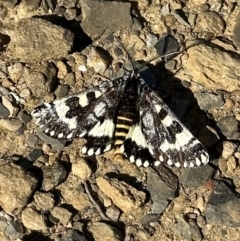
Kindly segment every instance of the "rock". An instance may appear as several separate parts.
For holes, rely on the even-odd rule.
[[[58,61],[57,64],[58,71],[57,76],[59,79],[65,79],[63,78],[67,75],[68,71],[67,65],[62,61]]]
[[[236,144],[232,142],[228,141],[224,141],[223,144],[222,157],[225,159],[227,159],[233,155],[237,148]]]
[[[211,178],[213,171],[212,167],[208,165],[204,165],[206,166],[202,166],[194,168],[188,168],[184,169],[179,177],[179,182],[183,184],[189,185],[193,187],[196,187],[204,185],[207,181]]]
[[[44,133],[43,132],[41,128],[37,128],[36,133],[36,134],[43,142],[48,144],[51,145],[53,151],[62,150],[66,143],[66,140],[61,140],[55,139],[49,136]]]
[[[25,208],[22,212],[21,218],[22,216],[22,221],[25,227],[29,229],[36,230],[44,230],[48,228],[46,224],[45,218],[44,216],[40,214],[36,211],[31,208]]]
[[[21,167],[12,163],[7,163],[3,160],[0,165],[1,166],[0,171],[0,205],[6,212],[10,212],[17,211],[24,207],[27,203],[32,194],[36,187],[38,182],[36,178],[34,178],[32,174]]]
[[[10,79],[15,83],[17,83],[20,79],[22,76],[24,69],[23,65],[21,64],[23,63],[16,63],[7,67]]]
[[[17,3],[19,1],[15,0],[3,0],[2,2],[5,7],[10,8],[14,8],[14,7]]]
[[[20,111],[18,114],[18,118],[25,124],[26,124],[31,121],[32,118],[31,115],[30,115],[24,111]]]
[[[48,191],[53,188],[57,186],[64,179],[66,178],[67,172],[64,166],[57,163],[52,164],[54,165],[46,166],[42,166],[43,176],[43,178],[42,187],[44,191]]]
[[[73,40],[74,36],[70,31],[40,18],[31,18],[27,19],[21,19],[18,23],[15,29],[14,37],[7,48],[7,52],[15,58],[19,58],[22,62],[31,63],[37,63],[46,60],[61,58],[64,56],[66,56],[71,49],[73,45]]]
[[[81,7],[83,18],[83,22],[82,20],[81,26],[86,33],[92,38],[96,38],[104,33],[111,33],[120,30],[124,29],[131,26],[133,22],[130,14],[131,4],[127,2],[108,2],[88,0],[82,0],[81,3]]]
[[[25,13],[30,13],[36,10],[40,7],[41,3],[41,0],[22,0],[21,3],[21,4],[23,11],[27,12]]]
[[[40,209],[44,211],[48,211],[52,209],[53,208],[55,203],[54,196],[54,195],[50,193],[46,193],[36,192],[34,195],[34,199],[37,205]]]
[[[225,183],[221,182],[219,182],[219,184],[215,186],[209,198],[206,208],[206,212],[205,212],[207,224],[218,225],[224,225],[232,227],[240,227],[240,210],[237,208],[240,204],[240,202],[239,197],[236,196],[233,191],[229,189],[229,188]]]
[[[45,76],[43,73],[35,71],[30,71],[30,70],[26,72],[29,74],[24,74],[25,78],[26,84],[33,94],[34,96],[38,97],[42,97],[46,95],[50,92],[53,87],[51,86],[49,89],[48,84]]]
[[[71,86],[75,84],[76,82],[75,74],[73,73],[68,73],[64,79],[64,81],[66,84]]]
[[[87,62],[87,66],[94,69],[95,72],[98,73],[103,74],[104,72],[107,68],[108,64],[109,64],[107,59],[105,55],[101,52],[95,48],[91,48],[89,53],[88,55]]]
[[[89,230],[93,237],[95,241],[103,241],[101,240],[108,241],[123,241],[123,235],[119,229],[115,227],[109,225],[105,223],[99,222],[95,222],[97,223],[93,223],[90,227]]]
[[[197,100],[198,104],[200,108],[200,109],[204,110],[208,110],[215,109],[219,108],[224,105],[224,101],[221,95],[217,95],[209,93],[195,93],[194,95]]]
[[[64,6],[66,8],[72,8],[76,6],[76,0],[58,0],[57,2],[59,7],[60,6]]]
[[[61,239],[60,237],[60,241],[89,241],[83,236],[85,235],[80,234],[75,230],[73,229],[68,230],[67,232],[63,233]]]
[[[238,14],[238,15],[235,21],[235,26],[233,32],[233,41],[235,45],[239,48],[240,48],[240,33],[239,35],[240,31],[240,10]]]
[[[64,17],[68,20],[73,20],[77,17],[77,13],[78,13],[76,8],[69,8],[68,10],[67,8],[64,14]]]
[[[73,163],[72,166],[72,171],[73,175],[75,175],[79,177],[80,177],[81,180],[84,181],[89,178],[92,174],[92,171],[88,164],[85,160],[84,158],[80,158],[77,163]]]
[[[196,31],[202,31],[203,30],[214,33],[216,35],[220,35],[223,33],[225,26],[225,24],[222,18],[218,13],[206,11],[199,14],[198,15],[198,20],[196,25],[195,28]]]
[[[176,236],[180,236],[181,237],[185,239],[183,240],[189,241],[193,241],[191,237],[191,232],[189,224],[185,221],[183,216],[179,216],[176,221],[171,224],[170,227],[169,227]]]
[[[77,178],[72,181],[72,177],[68,177],[66,181],[60,185],[59,185],[58,189],[60,190],[61,194],[64,199],[66,203],[71,204],[75,209],[80,211],[86,208],[91,206],[92,204],[88,198],[88,197],[83,191],[79,190],[79,179],[77,179]]]
[[[137,190],[128,184],[123,181],[120,181],[115,178],[106,179],[102,177],[98,177],[96,180],[97,184],[103,193],[113,200],[113,204],[114,202],[123,212],[127,212],[136,209],[141,206],[144,202],[146,197],[145,193],[142,192]]]
[[[5,234],[12,239],[18,239],[18,238],[20,239],[24,234],[24,228],[22,224],[22,223],[17,220],[16,220],[12,222],[11,222],[7,227],[5,231]]]
[[[119,209],[114,205],[113,205],[107,209],[106,213],[107,217],[109,217],[112,221],[117,222],[118,222],[121,214],[121,210]]]
[[[51,212],[51,213],[53,217],[58,219],[64,226],[66,226],[70,219],[72,215],[72,213],[66,209],[61,207],[54,207],[54,208]]]
[[[10,115],[10,111],[1,103],[0,104],[0,118],[6,118]]]
[[[20,120],[16,119],[0,119],[0,127],[7,130],[12,131],[16,131],[22,127],[22,122]]]
[[[27,159],[32,162],[36,161],[38,158],[44,154],[42,150],[40,149],[34,149],[28,154]]]
[[[5,230],[8,225],[8,224],[7,220],[1,220],[0,218],[0,230]]]
[[[188,49],[189,57],[184,66],[187,72],[192,76],[194,81],[206,86],[206,87],[214,90],[223,89],[229,92],[233,91],[238,90],[238,86],[240,73],[240,68],[235,68],[240,64],[240,60],[234,56],[217,48],[212,47],[204,45],[198,45]]]
[[[68,95],[69,93],[70,86],[65,84],[62,84],[58,86],[55,92],[54,92],[57,97],[58,98],[62,98]]]
[[[218,126],[222,134],[227,137],[231,138],[235,132],[238,132],[238,121],[232,116],[222,117],[217,123],[217,127]]]
[[[159,176],[154,170],[149,168],[147,171],[148,171],[147,178],[147,189],[150,193],[152,202],[153,202],[152,209],[152,213],[154,214],[158,214],[162,213],[165,208],[166,208],[170,201],[171,200],[175,197],[176,190],[172,189],[168,186],[161,180]]]

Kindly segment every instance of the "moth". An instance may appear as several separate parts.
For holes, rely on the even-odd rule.
[[[99,85],[61,99],[57,99],[49,103],[44,103],[34,109],[31,113],[37,124],[46,128],[44,132],[48,135],[54,138],[65,139],[71,140],[75,138],[85,138],[86,142],[82,148],[82,153],[89,156],[101,154],[115,148],[115,153],[120,153],[130,161],[138,166],[148,167],[149,166],[158,166],[162,163],[169,166],[182,167],[193,167],[205,164],[209,161],[208,153],[201,143],[190,132],[175,115],[163,100],[147,83],[146,79],[141,77],[139,69],[134,68],[122,77],[109,81],[102,81]]]

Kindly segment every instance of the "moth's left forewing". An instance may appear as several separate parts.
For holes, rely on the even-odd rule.
[[[151,89],[146,87],[143,91],[145,92],[140,95],[139,106],[139,113],[142,132],[145,137],[147,143],[150,151],[153,152],[153,156],[155,159],[154,165],[158,165],[161,163],[165,163],[171,166],[181,167],[191,167],[198,166],[205,164],[209,161],[208,153],[201,143],[191,133],[181,122],[159,96]]]

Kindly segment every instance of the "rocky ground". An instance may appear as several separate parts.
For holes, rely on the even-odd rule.
[[[111,1],[75,0],[19,0],[1,0],[0,5],[0,194],[0,240],[51,240],[68,241],[72,240],[89,241],[155,241],[159,240],[190,241],[200,241],[240,240],[240,162],[239,131],[240,111],[239,98],[240,60],[239,56],[240,38],[240,11],[239,2],[232,0],[192,0],[188,1],[168,0]],[[147,168],[140,168],[123,159],[114,160],[112,151],[97,157],[86,157],[81,154],[82,139],[76,139],[72,143],[51,138],[43,133],[32,120],[30,113],[37,105],[78,92],[98,84],[102,76],[113,78],[121,73],[121,65],[127,66],[129,59],[118,39],[122,42],[136,61],[148,61],[152,56],[179,51],[177,54],[150,62],[149,78],[154,76],[168,104],[195,136],[202,142],[209,152],[211,164],[193,169],[179,169],[162,167],[158,170]]]

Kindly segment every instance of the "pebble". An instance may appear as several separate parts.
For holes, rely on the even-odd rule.
[[[76,82],[75,74],[73,73],[68,73],[64,79],[65,84],[70,85],[68,86],[73,86]]]
[[[239,12],[237,17],[235,21],[235,26],[233,32],[233,41],[235,45],[239,48],[240,48],[240,34],[239,36],[240,28],[240,12]]]
[[[87,162],[84,158],[80,158],[77,162],[78,163],[73,163],[72,166],[72,173],[77,176],[80,177],[81,180],[84,181],[89,178],[92,174],[92,171]]]
[[[8,46],[7,51],[14,59],[19,58],[21,62],[30,63],[38,63],[45,60],[56,59],[61,58],[67,55],[70,50],[72,49],[74,36],[71,31],[63,28],[50,22],[40,18],[21,18],[17,23],[15,28],[13,42],[12,40]],[[31,51],[29,51],[29,46],[31,46]]]
[[[72,213],[68,210],[62,207],[54,207],[52,211],[51,210],[51,215],[56,218],[65,226],[66,226],[72,216]]]
[[[43,151],[40,149],[33,149],[28,155],[27,157],[26,157],[29,161],[34,162],[40,157],[43,155]]]
[[[232,137],[235,132],[238,132],[238,122],[235,118],[231,116],[227,116],[222,118],[217,122],[217,126],[218,126],[220,130],[223,135],[229,138],[233,138]]]
[[[185,71],[187,71],[189,75],[193,77],[195,83],[201,84],[207,88],[212,89],[212,91],[222,89],[228,92],[232,92],[239,89],[238,84],[239,83],[240,69],[238,70],[235,66],[239,65],[239,60],[235,57],[227,52],[213,46],[210,46],[202,44],[201,45],[197,45],[188,49],[188,60],[184,63],[184,67]],[[202,62],[201,66],[200,67],[199,62]],[[223,70],[225,71],[218,71]]]
[[[58,0],[58,6],[64,6],[66,8],[74,8],[76,6],[76,2],[78,1],[75,0]]]
[[[130,27],[133,23],[131,15],[131,4],[128,2],[113,2],[115,1],[107,2],[98,2],[91,0],[81,0],[81,6],[82,14],[84,17],[83,21],[81,22],[81,26],[84,32],[93,39],[100,35],[104,33],[110,33]]]
[[[67,172],[64,166],[57,163],[52,164],[54,165],[46,166],[42,166],[43,176],[42,188],[44,191],[48,191],[57,186],[66,177],[67,173]]]
[[[198,19],[197,23],[195,27],[196,31],[199,29],[201,29],[201,33],[203,28],[204,29],[215,34],[216,35],[220,35],[222,34],[224,30],[225,24],[222,18],[219,14],[215,12],[206,11],[199,14],[198,15]]]
[[[26,228],[33,230],[45,230],[49,227],[46,224],[46,218],[42,215],[36,211],[31,208],[28,208],[28,207],[23,210],[21,215],[22,221],[22,222]]]
[[[20,79],[22,76],[24,69],[23,65],[21,64],[23,63],[16,63],[14,64],[7,67],[7,68],[9,75],[10,79],[14,82],[17,83]]]
[[[240,227],[240,209],[233,207],[239,207],[240,203],[239,197],[236,196],[233,191],[231,191],[235,188],[231,186],[232,190],[223,182],[219,182],[216,186],[214,186],[213,190],[210,196],[207,204],[205,213],[206,217],[206,220],[207,224],[218,225],[224,225],[232,227]]]
[[[65,202],[73,206],[76,210],[80,211],[83,210],[87,210],[90,206],[91,208],[92,204],[89,199],[87,195],[83,192],[83,189],[80,189],[79,181],[77,178],[75,179],[70,175],[63,183],[59,185],[58,189],[59,189],[63,198]]]
[[[20,111],[18,114],[18,117],[25,125],[32,120],[31,114],[30,116],[28,113],[24,111]]]
[[[7,163],[3,160],[1,165],[0,172],[0,205],[5,211],[10,212],[18,210],[24,207],[27,203],[37,185],[38,181],[33,175],[33,174],[27,171],[18,165],[11,163]]]
[[[42,193],[38,191],[34,194],[34,199],[36,203],[36,204],[40,209],[44,211],[48,211],[52,209],[53,208],[55,203],[54,196],[52,193]]]
[[[57,74],[57,78],[61,79],[65,79],[63,78],[67,75],[68,71],[68,68],[66,64],[62,61],[58,61],[57,64],[58,71]]]
[[[152,169],[148,169],[147,180],[147,189],[150,193],[152,202],[153,202],[152,209],[152,214],[159,214],[163,212],[164,210],[168,205],[170,201],[171,200],[175,197],[176,193],[176,189],[173,189],[166,185],[166,183],[164,183],[156,172]]]
[[[4,129],[11,131],[16,131],[22,127],[22,122],[20,120],[16,119],[0,119],[0,127],[2,127]]]
[[[69,20],[74,20],[77,16],[77,9],[75,8],[69,8],[68,10],[67,8],[64,14],[64,16],[67,20],[71,21]]]
[[[228,141],[224,141],[222,147],[222,157],[225,159],[227,159],[233,155],[237,148],[237,145],[235,143]]]
[[[6,118],[10,115],[10,111],[1,103],[0,104],[0,118]]]
[[[64,233],[62,235],[60,239],[58,240],[61,241],[88,241],[86,237],[82,234],[78,233],[76,230],[72,229],[71,229],[69,230],[68,230]]]
[[[200,108],[200,109],[205,110],[217,109],[224,105],[224,101],[221,95],[217,95],[209,93],[195,93],[194,96],[197,100],[198,104]]]
[[[113,205],[107,209],[106,214],[112,221],[117,222],[118,222],[120,217],[121,213],[120,209],[118,208],[114,205]]]
[[[112,199],[113,203],[120,208],[123,212],[127,212],[136,209],[142,205],[145,201],[146,196],[144,192],[140,191],[139,191],[125,182],[123,181],[119,181],[118,179],[114,178],[106,179],[102,177],[98,177],[96,180],[97,184],[103,193],[107,196]]]
[[[51,145],[53,151],[62,150],[66,143],[66,140],[60,140],[52,138],[44,133],[43,132],[41,128],[37,128],[36,131],[36,135],[44,142],[50,145]]]
[[[94,240],[97,241],[107,240],[116,241],[123,241],[123,235],[121,231],[118,228],[102,222],[95,222],[90,226],[89,230],[92,235]]]
[[[14,221],[9,224],[5,230],[5,234],[12,239],[19,239],[17,238],[21,239],[24,234],[24,228],[22,224],[22,223],[17,220]]]
[[[57,97],[58,98],[62,98],[68,95],[69,93],[69,89],[70,89],[69,85],[65,84],[62,84],[58,86],[55,92],[54,92]]]
[[[101,52],[95,48],[91,48],[89,53],[88,55],[87,62],[87,66],[94,69],[95,72],[98,73],[103,74],[109,64],[107,59],[105,55]]]
[[[194,187],[202,186],[203,185],[211,178],[213,171],[212,167],[208,165],[206,165],[198,167],[194,168],[188,168],[184,169],[179,177],[179,179],[180,183],[188,185]]]

